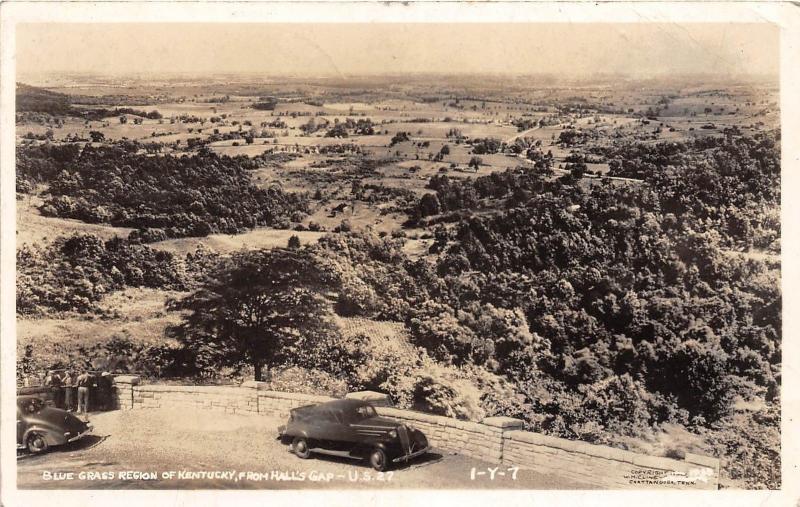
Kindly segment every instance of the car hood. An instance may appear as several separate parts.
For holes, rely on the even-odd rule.
[[[44,407],[38,412],[31,414],[26,414],[24,417],[28,423],[36,423],[61,428],[66,430],[82,432],[86,429],[87,425],[84,421],[64,410],[50,407]]]

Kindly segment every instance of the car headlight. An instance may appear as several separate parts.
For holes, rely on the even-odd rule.
[[[388,435],[392,438],[397,438],[398,435],[396,430],[391,430]]]

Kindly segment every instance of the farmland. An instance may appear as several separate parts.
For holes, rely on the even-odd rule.
[[[781,344],[780,129],[777,83],[760,81],[722,82],[687,78],[558,82],[527,76],[487,79],[471,76],[374,76],[345,79],[167,78],[150,80],[70,78],[18,85],[17,140],[18,349],[21,375],[87,360],[97,367],[142,372],[154,380],[181,377],[249,378],[271,368],[303,368],[318,384],[387,391],[398,404],[469,419],[491,414],[521,417],[529,430],[627,448],[656,448],[668,455],[688,450],[724,457],[727,487],[778,487]],[[236,271],[274,258],[277,265],[299,265],[314,283],[307,316],[325,331],[311,330],[267,363],[225,357],[224,364],[202,356],[204,335],[193,310],[225,275],[255,280],[261,274]]]

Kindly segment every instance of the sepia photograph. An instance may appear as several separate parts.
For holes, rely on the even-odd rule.
[[[14,101],[3,136],[14,137],[2,181],[16,186],[2,217],[15,259],[2,265],[15,300],[2,303],[15,334],[3,333],[5,364],[15,366],[15,386],[3,384],[4,403],[16,403],[16,455],[12,479],[21,490],[782,490],[782,248],[781,29],[772,22],[459,23],[455,22],[188,22],[19,22],[13,31],[13,74],[2,75]]]

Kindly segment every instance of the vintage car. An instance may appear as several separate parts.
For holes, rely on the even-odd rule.
[[[284,444],[291,444],[291,451],[300,458],[308,458],[312,452],[362,459],[367,459],[374,470],[385,471],[391,463],[404,462],[426,453],[429,449],[428,440],[422,432],[406,424],[387,418],[378,416],[374,407],[366,401],[350,399],[342,399],[315,405],[304,406],[291,410],[288,423],[278,428],[279,438]]]
[[[64,410],[47,406],[43,400],[36,396],[17,396],[17,448],[26,448],[32,453],[41,453],[53,446],[63,445],[81,439],[92,431],[92,424],[83,421],[74,415]]]

